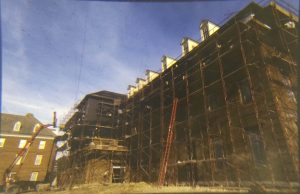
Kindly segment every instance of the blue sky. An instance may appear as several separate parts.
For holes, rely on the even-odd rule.
[[[30,112],[43,122],[51,122],[52,111],[57,111],[59,119],[68,112],[72,105],[86,94],[102,90],[109,90],[126,94],[127,85],[134,84],[136,77],[144,77],[145,69],[159,70],[161,55],[167,55],[175,58],[181,54],[180,42],[183,37],[190,37],[196,40],[200,39],[199,25],[201,20],[206,19],[218,23],[231,14],[238,11],[248,4],[251,0],[235,0],[204,2],[174,3],[124,3],[103,1],[37,0],[1,0],[2,59],[2,112],[17,114],[25,114]],[[290,0],[289,2],[298,8],[299,0]]]

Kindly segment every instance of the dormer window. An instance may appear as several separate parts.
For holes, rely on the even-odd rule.
[[[17,121],[14,126],[13,131],[15,131],[19,132],[21,127],[21,122],[19,121]]]
[[[243,104],[248,104],[252,102],[252,96],[250,86],[247,80],[243,80],[240,84],[240,91],[241,99]]]
[[[40,124],[36,124],[33,129],[33,133],[37,132],[38,128],[39,130]]]

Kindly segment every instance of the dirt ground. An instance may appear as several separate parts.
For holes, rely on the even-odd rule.
[[[142,182],[140,183],[136,183],[114,184],[110,184],[106,185],[100,184],[91,184],[85,185],[75,186],[70,190],[56,190],[40,192],[31,192],[27,194],[116,194],[118,193],[122,194],[129,193],[127,194],[140,193],[144,193],[142,194],[151,193],[247,193],[247,189],[235,189],[233,188],[229,189],[223,188],[217,187],[219,188],[205,187],[192,187],[182,186],[178,187],[172,186],[160,187],[153,185],[147,184]]]
[[[224,194],[231,193],[271,193],[275,194],[284,193],[298,193],[297,190],[266,190],[262,191],[256,190],[249,190],[249,188],[241,188],[209,187],[203,187],[173,186],[169,186],[159,187],[155,185],[151,185],[143,182],[139,183],[135,183],[113,184],[90,184],[75,186],[70,190],[64,190],[52,189],[51,191],[35,192],[30,192],[26,194],[136,194],[140,193],[145,194],[158,194],[169,193],[167,194],[173,193],[177,194],[182,193],[199,193],[203,194],[207,193],[211,194],[216,193],[220,193]]]

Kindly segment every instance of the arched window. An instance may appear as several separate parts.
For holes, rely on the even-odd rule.
[[[40,125],[41,124],[35,124],[34,128],[33,129],[33,133],[34,133],[39,129]]]
[[[17,121],[14,126],[13,131],[20,131],[21,126],[21,122],[19,121]]]

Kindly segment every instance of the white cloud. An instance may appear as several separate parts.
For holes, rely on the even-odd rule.
[[[23,3],[20,5],[16,3],[6,3],[4,7],[3,18],[3,22],[5,29],[3,35],[5,42],[3,49],[3,89],[2,87],[3,102],[2,110],[14,114],[25,114],[29,112],[33,113],[37,118],[43,122],[51,122],[52,112],[57,111],[58,121],[62,118],[72,106],[74,98],[74,92],[77,86],[76,81],[78,77],[80,55],[82,50],[82,41],[84,18],[85,10],[78,12],[81,3],[77,2],[70,7],[70,4],[66,1],[60,4],[51,16],[43,15],[48,19],[47,25],[33,22],[35,14],[29,12],[34,3],[30,6]],[[86,48],[84,53],[83,68],[80,83],[79,96],[83,96],[88,93],[103,90],[108,90],[118,92],[125,93],[128,84],[133,84],[137,75],[145,74],[132,65],[120,60],[115,55],[120,49],[120,45],[122,34],[124,30],[124,12],[130,13],[130,6],[122,6],[122,14],[115,10],[113,6],[105,6],[101,7],[101,3],[95,3],[95,5],[85,7],[89,14],[87,24],[86,33]],[[39,42],[29,42],[40,38],[53,45],[45,45]],[[104,18],[97,18],[99,10],[103,11],[102,16],[109,16],[109,21]],[[28,55],[29,51],[34,54],[39,54],[40,59],[34,58],[37,56]],[[67,52],[73,60],[64,58],[65,52]],[[33,50],[37,47],[41,49],[45,49],[44,53]],[[28,29],[36,29],[39,34],[31,33]],[[65,40],[70,41],[65,45],[63,44]],[[50,50],[54,54],[45,53]],[[74,18],[70,12],[75,12]],[[70,18],[74,23],[68,22]],[[63,66],[66,61],[67,67]],[[54,16],[61,14],[58,18]],[[115,22],[112,26],[111,20]],[[39,71],[36,71],[37,67],[38,64]]]
[[[25,109],[41,109],[41,107],[33,104],[28,104],[30,103],[26,102],[23,100],[20,101],[12,99],[5,99],[5,103],[10,104],[14,106],[19,106],[24,108]]]
[[[24,115],[27,113],[33,113],[41,122],[46,123],[52,122],[52,115],[54,111],[56,111],[58,120],[59,121],[67,112],[69,110],[70,104],[62,105],[54,102],[50,102],[42,99],[32,98],[32,96],[15,96],[5,95],[3,101],[3,109],[10,113]]]
[[[51,122],[52,118],[52,112],[57,111],[58,118],[60,118],[68,111],[68,107],[70,107],[70,103],[66,103],[55,99],[50,100],[47,98],[49,94],[46,89],[47,85],[42,86],[40,90],[32,87],[33,84],[44,81],[37,79],[39,72],[32,71],[35,69],[31,60],[32,56],[28,56],[26,50],[25,41],[26,37],[25,26],[28,27],[32,21],[27,21],[28,7],[24,1],[18,1],[18,5],[15,5],[13,1],[2,2],[2,14],[3,38],[4,42],[3,47],[3,60],[2,62],[3,66],[2,85],[2,112],[4,112],[23,115],[27,113],[32,113],[41,121],[45,123],[47,122]],[[62,99],[67,99],[69,98],[61,96]],[[30,45],[29,49],[33,49],[34,47]]]

